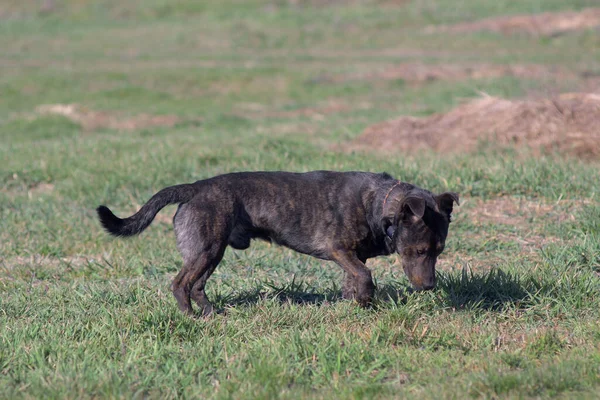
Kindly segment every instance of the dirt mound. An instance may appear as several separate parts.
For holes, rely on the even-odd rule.
[[[505,76],[511,76],[530,79],[538,79],[546,77],[571,77],[575,74],[557,67],[551,68],[540,65],[502,65],[484,64],[466,65],[448,64],[436,65],[416,63],[403,63],[378,71],[333,76],[322,78],[328,81],[336,83],[357,80],[394,80],[401,79],[409,83],[422,83],[440,80],[447,81],[466,79],[476,79],[497,78]]]
[[[506,35],[517,33],[523,33],[536,36],[553,36],[573,31],[589,29],[600,26],[600,8],[590,8],[579,11],[558,12],[550,13],[552,12],[528,15],[520,15],[490,18],[485,19],[473,22],[469,22],[438,28],[430,28],[430,31],[471,32],[484,31],[489,31]]]
[[[92,131],[100,129],[111,129],[125,131],[131,131],[153,127],[172,127],[180,122],[180,118],[173,115],[159,115],[139,114],[134,116],[128,117],[121,116],[116,113],[112,113],[101,111],[94,111],[76,104],[49,104],[36,107],[36,113],[42,115],[61,115],[81,125],[84,130],[88,131]]]
[[[425,118],[403,117],[377,124],[368,128],[349,145],[351,149],[367,148],[385,151],[399,151],[410,152],[420,149],[432,149],[440,153],[474,151],[482,141],[494,142],[502,146],[530,147],[534,152],[545,151],[555,151],[574,155],[590,159],[597,159],[600,155],[600,94],[569,93],[550,99],[513,101],[488,96],[468,102],[445,114],[436,114]]]

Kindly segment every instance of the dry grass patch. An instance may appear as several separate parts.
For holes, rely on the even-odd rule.
[[[54,185],[51,183],[42,182],[36,184],[30,188],[29,187],[28,194],[29,198],[32,198],[38,195],[47,194],[52,193],[54,190]]]
[[[566,93],[549,99],[535,100],[510,100],[487,96],[470,101],[459,106],[447,113],[442,113],[423,118],[405,116],[369,127],[347,147],[351,150],[368,149],[386,152],[411,152],[427,149],[442,153],[468,152],[476,150],[482,142],[492,142],[497,145],[530,148],[534,153],[555,152],[573,155],[591,160],[597,160],[600,154],[600,94]]]
[[[518,33],[522,33],[534,36],[553,36],[575,31],[595,28],[600,26],[600,8],[590,8],[580,11],[550,12],[528,15],[519,15],[487,18],[478,21],[461,23],[452,26],[434,27],[429,28],[428,31],[433,32],[440,32],[467,33],[483,31],[487,31],[507,35]]]
[[[584,205],[585,201],[576,202],[569,200],[564,200],[552,203],[548,203],[538,199],[534,200],[504,196],[496,198],[484,200],[479,198],[474,198],[468,199],[469,203],[469,208],[468,217],[471,222],[477,224],[502,224],[516,226],[525,226],[530,225],[532,220],[545,219],[553,219],[558,222],[562,222],[568,220],[575,221],[575,213]],[[565,207],[569,210],[565,213]],[[461,218],[465,218],[464,214]]]
[[[77,104],[50,104],[46,105],[41,105],[36,108],[36,115],[58,115],[63,116],[80,125],[86,131],[93,131],[101,129],[112,129],[122,131],[132,131],[154,127],[172,127],[181,122],[180,118],[174,115],[161,115],[139,114],[134,116],[126,117],[116,112],[96,111],[87,108]]]
[[[550,203],[540,199],[529,199],[504,196],[491,199],[469,198],[464,201],[462,213],[458,214],[455,222],[466,221],[477,226],[507,226],[518,232],[519,236],[500,233],[496,237],[503,238],[525,244],[535,244],[540,245],[558,240],[557,238],[539,236],[538,234],[545,230],[545,225],[549,223],[559,224],[568,221],[575,221],[575,215],[584,205],[589,204],[589,200],[563,200]]]
[[[0,259],[0,265],[6,269],[9,270],[22,266],[51,267],[56,267],[60,265],[68,265],[76,267],[79,267],[95,261],[102,260],[104,257],[84,256],[71,256],[59,257],[36,254],[25,256],[15,256]]]
[[[6,195],[9,199],[13,200],[17,197],[26,193],[28,198],[33,199],[42,196],[52,194],[55,190],[55,185],[51,183],[47,182],[38,182],[32,184],[28,186],[24,184],[19,186],[15,186],[5,185],[4,187],[0,187],[0,193]],[[12,177],[12,181],[17,181],[19,178],[15,172]]]

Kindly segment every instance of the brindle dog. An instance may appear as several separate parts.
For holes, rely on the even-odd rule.
[[[432,289],[435,285],[435,266],[437,258],[444,248],[454,202],[459,203],[458,194],[450,192],[437,195],[408,183],[401,182],[384,173],[314,171],[306,173],[272,172],[245,172],[226,174],[193,183],[168,187],[158,192],[133,216],[123,219],[118,218],[105,206],[98,207],[97,211],[103,227],[114,236],[130,236],[138,234],[149,226],[158,212],[168,204],[180,203],[173,220],[178,246],[185,265],[172,282],[172,290],[180,308],[184,313],[193,314],[191,299],[197,304],[204,316],[213,311],[205,292],[206,283],[221,260],[228,245],[235,249],[247,249],[252,239],[263,239],[321,259],[335,261],[345,272],[342,294],[345,299],[355,298],[364,307],[371,302],[375,289],[370,270],[364,265],[367,259],[396,252],[401,256],[403,268],[414,288],[418,290]]]

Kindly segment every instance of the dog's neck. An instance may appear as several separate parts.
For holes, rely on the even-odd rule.
[[[390,238],[386,233],[383,224],[385,207],[392,200],[396,201],[395,196],[402,196],[402,191],[398,194],[398,189],[408,184],[399,180],[392,180],[383,183],[372,189],[372,194],[368,199],[364,209],[370,210],[371,216],[367,219],[371,222],[370,226],[371,232],[376,241],[383,244],[384,254],[391,254],[395,252],[394,240]],[[382,191],[382,186],[387,188]]]
[[[385,196],[383,202],[382,206],[382,210],[384,210],[389,196],[396,187],[402,183],[402,182],[398,180],[388,191]]]

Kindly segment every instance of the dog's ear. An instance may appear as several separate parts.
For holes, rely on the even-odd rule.
[[[402,207],[402,211],[406,213],[411,214],[420,219],[423,217],[425,210],[426,203],[424,198],[415,196],[408,196],[403,200]]]
[[[459,199],[459,195],[454,192],[446,192],[436,196],[436,201],[440,210],[445,213],[450,217],[453,210],[453,204],[455,203],[460,206]]]
[[[414,216],[420,219],[424,215],[426,203],[425,198],[413,193],[405,197],[400,194],[405,192],[400,186],[395,186],[386,196],[386,200],[383,205],[381,225],[385,234],[392,239],[398,227],[398,223],[408,216]],[[397,194],[393,193],[394,189],[399,193]]]

